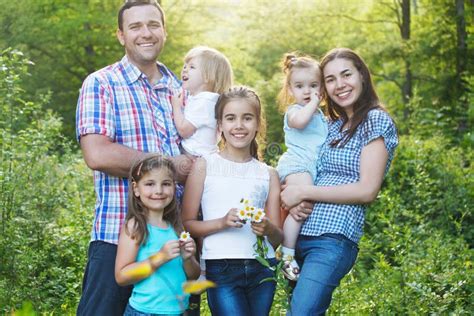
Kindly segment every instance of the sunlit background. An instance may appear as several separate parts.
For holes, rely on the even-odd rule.
[[[329,314],[469,314],[473,307],[472,282],[473,228],[472,206],[474,201],[472,120],[474,116],[473,97],[473,2],[460,0],[432,0],[232,1],[181,1],[161,0],[166,13],[168,37],[164,52],[159,59],[179,75],[185,53],[195,45],[208,45],[223,51],[232,63],[237,83],[254,87],[262,97],[267,115],[267,140],[266,163],[275,164],[283,146],[282,114],[277,111],[276,96],[281,86],[282,76],[279,63],[285,52],[297,51],[319,58],[329,49],[342,46],[354,49],[364,58],[372,72],[378,94],[397,123],[401,141],[391,169],[378,200],[367,211],[366,233],[360,244],[361,250],[356,266],[336,292]],[[76,102],[82,82],[88,74],[120,59],[124,53],[115,36],[120,0],[0,0],[0,142],[1,152],[0,165],[0,314],[23,308],[30,314],[36,312],[56,315],[73,314],[79,297],[94,200],[90,170],[85,167],[76,142],[74,130]],[[277,315],[284,313],[286,293],[280,283],[272,312]],[[203,314],[209,313],[203,300]]]

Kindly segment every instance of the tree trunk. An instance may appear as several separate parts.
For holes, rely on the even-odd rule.
[[[468,105],[467,98],[463,97],[467,92],[466,85],[462,78],[463,74],[467,71],[467,40],[466,23],[464,15],[465,14],[464,7],[464,0],[455,0],[456,10],[457,43],[456,66],[456,85],[458,92],[458,96],[460,96],[461,116],[458,125],[458,131],[462,133],[467,130],[467,121]]]
[[[410,115],[408,107],[406,106],[410,100],[412,96],[412,79],[411,66],[409,58],[405,54],[405,78],[402,89],[402,96],[405,106],[403,115],[405,120],[408,119],[409,115]],[[407,45],[410,38],[411,17],[410,12],[410,0],[402,0],[401,3],[402,19],[402,23],[400,28],[402,40],[405,45]]]

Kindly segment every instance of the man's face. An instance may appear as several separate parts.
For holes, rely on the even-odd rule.
[[[124,11],[123,16],[123,21],[122,30],[117,30],[117,36],[120,43],[125,47],[126,53],[130,61],[137,66],[147,66],[155,63],[163,47],[166,40],[166,31],[162,21],[162,16],[159,10],[155,7],[151,5],[142,5],[133,7]]]

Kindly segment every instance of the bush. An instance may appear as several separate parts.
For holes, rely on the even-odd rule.
[[[452,147],[441,137],[436,136],[423,140],[413,136],[402,136],[396,157],[377,201],[368,208],[366,216],[366,232],[361,241],[359,257],[353,270],[343,281],[342,285],[336,292],[331,309],[331,314],[351,314],[355,312],[363,314],[468,314],[473,305],[471,293],[473,276],[472,263],[472,247],[473,239],[471,206],[473,205],[472,150]]]
[[[24,59],[21,53],[11,50],[5,50],[0,57],[0,127],[2,132],[0,136],[1,153],[0,178],[1,228],[0,251],[0,312],[6,312],[20,308],[23,302],[30,301],[38,312],[56,312],[63,315],[65,311],[74,310],[77,303],[85,260],[90,215],[85,212],[93,203],[93,193],[86,175],[86,169],[77,153],[72,152],[71,146],[60,134],[62,123],[52,112],[41,112],[42,104],[37,104],[23,100],[22,78],[27,74],[27,68],[31,63]],[[48,100],[46,95],[44,102]]]
[[[456,315],[468,315],[473,305],[471,291],[473,275],[472,264],[472,252],[462,238],[453,238],[441,230],[414,232],[406,229],[404,233],[398,235],[398,248],[394,257],[389,259],[383,252],[373,253],[373,246],[377,241],[369,237],[363,240],[361,244],[360,257],[354,269],[343,281],[341,286],[336,290],[329,314],[362,314],[417,315],[454,313]],[[372,261],[370,269],[366,265],[366,261]]]

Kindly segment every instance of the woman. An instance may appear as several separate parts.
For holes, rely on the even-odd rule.
[[[328,107],[330,122],[328,136],[319,156],[315,185],[284,185],[281,195],[283,205],[297,221],[306,219],[303,225],[297,242],[296,255],[302,265],[300,277],[294,290],[289,315],[315,315],[324,314],[329,307],[334,289],[338,286],[340,281],[350,270],[354,264],[358,251],[357,244],[362,236],[365,208],[376,198],[393,156],[394,150],[398,143],[397,131],[393,121],[382,106],[375,91],[367,65],[355,52],[346,48],[338,48],[330,51],[323,57],[321,64],[325,92],[324,100]],[[303,201],[311,201],[315,203],[311,212],[305,211]]]

